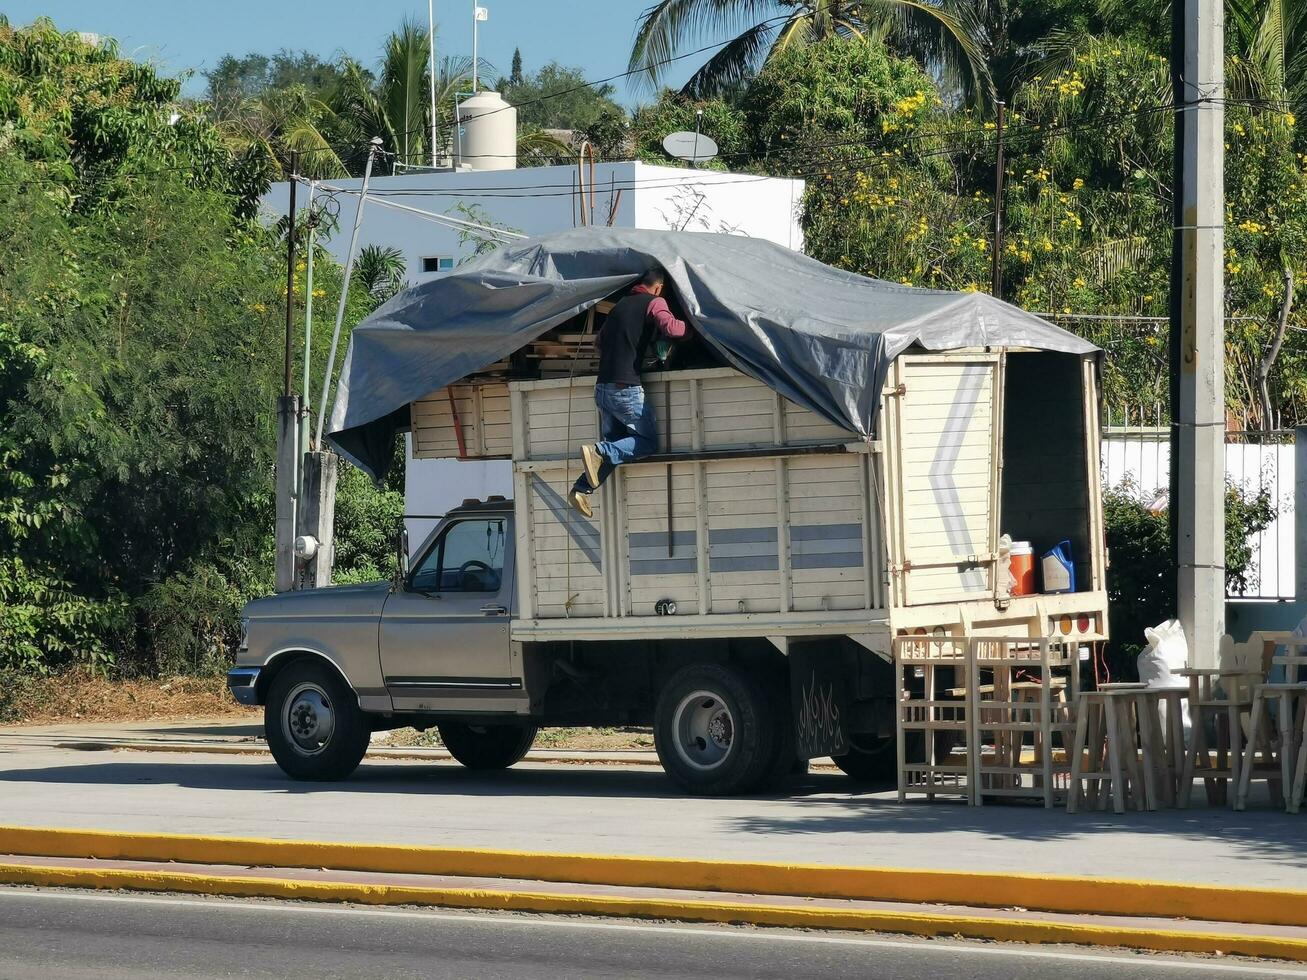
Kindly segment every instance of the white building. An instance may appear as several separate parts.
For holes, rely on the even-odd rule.
[[[518,169],[437,171],[372,178],[359,236],[359,248],[373,245],[400,249],[410,283],[416,284],[474,254],[478,242],[456,226],[393,205],[533,235],[559,231],[582,224],[576,165]],[[797,214],[804,190],[804,181],[628,162],[597,163],[592,187],[585,190],[593,224],[617,227],[719,232],[763,238],[799,251],[804,244]],[[463,499],[497,493],[511,496],[511,465],[506,462],[461,462],[454,460],[414,460],[409,447],[406,470],[406,511],[410,514],[440,515]],[[333,193],[338,205],[338,228],[321,243],[341,262],[345,260],[361,179],[325,180],[315,193]],[[261,201],[266,214],[274,220],[287,214],[288,183],[278,183]],[[411,541],[419,543],[431,521],[409,521]],[[306,187],[300,186],[297,205],[306,201]]]

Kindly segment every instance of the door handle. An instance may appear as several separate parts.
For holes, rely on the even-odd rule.
[[[480,607],[480,611],[487,616],[504,615],[508,613],[507,607],[497,604],[492,603]]]

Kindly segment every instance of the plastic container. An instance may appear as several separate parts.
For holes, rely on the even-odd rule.
[[[1010,594],[1014,596],[1021,596],[1033,594],[1036,590],[1035,583],[1033,547],[1029,541],[1013,541],[1011,545],[1009,565],[1012,577],[1014,581]]]
[[[1071,554],[1071,544],[1069,540],[1064,540],[1043,555],[1041,561],[1043,592],[1049,594],[1071,593],[1076,591],[1075,572]]]

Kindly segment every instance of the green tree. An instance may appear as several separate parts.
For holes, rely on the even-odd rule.
[[[518,108],[518,124],[524,129],[550,129],[583,130],[595,123],[605,111],[618,108],[612,99],[613,87],[607,84],[597,86],[588,84],[582,69],[551,62],[513,83],[512,77],[500,80],[495,86],[507,100]]]
[[[515,47],[511,62],[510,74],[507,81],[508,86],[519,86],[523,84],[523,65],[520,48]]]
[[[207,82],[205,99],[213,108],[217,119],[226,119],[239,113],[247,102],[257,99],[268,92],[300,88],[319,98],[340,81],[340,69],[336,63],[323,60],[311,52],[282,49],[271,56],[253,52],[240,58],[224,54],[212,71],[203,73]]]

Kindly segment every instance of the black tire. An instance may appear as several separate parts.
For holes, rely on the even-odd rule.
[[[891,735],[882,737],[870,736],[854,736],[850,738],[850,752],[832,759],[836,766],[849,776],[860,782],[871,784],[876,783],[896,782],[897,755],[896,750],[896,738]]]
[[[461,723],[445,723],[437,725],[442,741],[453,757],[466,768],[479,771],[503,770],[512,766],[523,758],[532,746],[537,730],[535,726],[503,724],[489,725],[473,725]]]
[[[688,792],[698,795],[726,795],[751,791],[766,780],[777,761],[779,735],[773,704],[761,682],[741,669],[731,665],[705,664],[682,667],[664,686],[657,704],[654,727],[655,745],[661,764],[669,776]]]
[[[303,659],[289,665],[274,677],[265,708],[265,732],[270,749],[279,767],[292,778],[313,781],[332,781],[346,778],[355,770],[366,752],[371,736],[371,730],[353,692],[334,668],[316,659]]]

